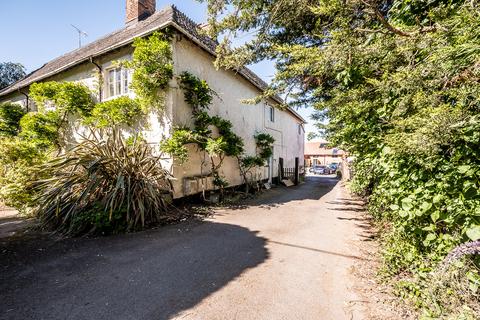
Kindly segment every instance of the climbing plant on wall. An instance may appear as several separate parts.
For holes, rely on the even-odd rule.
[[[214,184],[222,189],[229,184],[220,173],[220,169],[226,157],[232,157],[237,159],[244,182],[248,182],[247,178],[249,171],[255,167],[264,166],[265,160],[269,158],[272,152],[272,146],[274,141],[273,137],[265,133],[260,133],[255,136],[258,154],[254,156],[244,156],[244,143],[241,137],[234,133],[233,126],[231,122],[218,116],[210,116],[207,112],[215,94],[206,81],[199,78],[188,72],[184,72],[179,75],[180,86],[184,91],[185,102],[192,108],[192,114],[194,122],[194,128],[182,127],[176,128],[173,132],[171,137],[162,142],[161,146],[161,150],[176,158],[181,163],[188,161],[188,145],[195,145],[209,156],[210,160],[211,173],[214,178]]]
[[[239,168],[248,192],[251,184],[252,184],[258,188],[258,183],[259,178],[254,171],[255,168],[261,167],[265,166],[267,161],[273,153],[273,144],[276,140],[270,134],[266,133],[258,133],[254,136],[256,143],[256,155],[252,156],[253,155],[247,156],[243,155],[237,158],[239,163]]]
[[[132,60],[124,63],[125,67],[134,69],[131,86],[134,90],[144,110],[153,107],[162,108],[164,103],[164,91],[167,87],[170,80],[173,76],[173,69],[172,50],[170,42],[170,37],[168,33],[155,32],[148,37],[142,38],[136,38],[133,43],[134,51],[132,56]]]
[[[126,96],[122,96],[117,98],[96,104],[92,110],[89,116],[84,119],[85,124],[99,128],[104,128],[121,125],[132,126],[141,116],[145,114],[142,109],[138,99],[132,99]]]
[[[185,162],[188,158],[188,152],[187,145],[193,144],[208,155],[210,162],[211,175],[213,176],[215,185],[222,189],[229,184],[219,172],[225,157],[236,157],[242,154],[244,150],[243,140],[232,131],[232,123],[218,116],[211,116],[206,112],[213,99],[214,92],[205,81],[187,72],[183,72],[178,78],[181,87],[184,91],[184,96],[186,103],[192,107],[192,112],[194,123],[194,128],[192,129],[186,127],[176,128],[173,132],[171,137],[162,142],[161,146],[161,150],[171,155],[181,162]],[[212,128],[216,128],[216,133],[213,132]]]

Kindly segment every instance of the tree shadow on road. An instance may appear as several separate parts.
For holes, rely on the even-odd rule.
[[[362,241],[372,241],[377,239],[378,233],[373,226],[373,220],[368,214],[364,202],[360,200],[356,200],[344,198],[337,198],[336,200],[326,202],[329,204],[336,205],[336,207],[331,207],[327,209],[329,210],[345,212],[351,212],[355,213],[355,216],[340,216],[336,218],[339,220],[354,221],[356,226],[361,230],[357,235],[359,236]]]
[[[262,264],[269,256],[265,239],[257,236],[255,232],[239,226],[221,223],[192,221],[181,224],[138,233],[112,237],[85,239],[67,239],[56,241],[45,238],[16,240],[0,243],[0,291],[2,295],[0,319],[121,319],[167,319],[192,307],[248,270]]]

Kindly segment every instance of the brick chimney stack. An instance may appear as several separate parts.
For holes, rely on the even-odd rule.
[[[154,13],[156,9],[156,0],[126,0],[126,26],[137,23],[139,21],[146,19]]]

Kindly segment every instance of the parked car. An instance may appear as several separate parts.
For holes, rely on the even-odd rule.
[[[314,166],[312,172],[315,174],[327,174],[328,168],[326,166],[322,165],[318,166]]]
[[[332,174],[337,173],[335,172],[339,169],[339,165],[336,163],[332,163],[328,165],[328,166],[330,172],[328,173]]]

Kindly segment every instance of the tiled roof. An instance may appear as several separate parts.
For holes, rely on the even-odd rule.
[[[336,153],[335,154],[339,155],[343,155],[344,151],[334,148],[328,148],[328,141],[324,140],[320,140],[322,141],[311,142],[307,142],[305,143],[304,154],[312,156],[319,155],[323,156],[324,155],[333,155],[334,153],[334,149],[336,149]]]
[[[113,32],[93,42],[50,61],[38,69],[30,73],[23,79],[0,91],[0,97],[26,87],[35,82],[43,80],[93,58],[104,54],[112,50],[122,47],[131,43],[135,38],[144,36],[154,31],[168,26],[172,26],[195,42],[214,56],[217,43],[210,38],[200,33],[198,25],[175,7],[170,5],[162,10],[158,11],[146,19],[135,24]],[[244,67],[236,71],[260,90],[264,90],[268,87],[265,82],[249,69]],[[305,121],[301,116],[292,109],[287,110],[304,123]],[[276,96],[273,98],[280,103],[284,103],[280,97]]]

